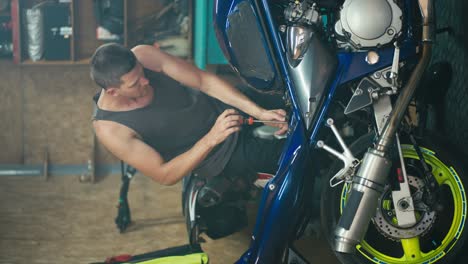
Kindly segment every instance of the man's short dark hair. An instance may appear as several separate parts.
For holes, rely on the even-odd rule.
[[[91,78],[101,87],[105,89],[112,86],[117,87],[121,85],[121,77],[132,70],[136,66],[137,60],[133,52],[129,49],[117,43],[108,43],[97,48],[91,59],[91,71],[90,69]]]

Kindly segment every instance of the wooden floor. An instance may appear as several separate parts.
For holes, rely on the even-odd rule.
[[[123,234],[119,233],[114,223],[120,180],[118,174],[102,178],[96,183],[80,183],[77,177],[73,176],[52,177],[47,181],[39,177],[0,177],[0,264],[85,263],[102,261],[107,257],[120,254],[138,254],[174,246],[186,244],[187,240],[184,222],[181,212],[181,203],[180,198],[181,186],[165,187],[153,182],[146,177],[137,174],[130,185],[129,200],[134,224]],[[208,241],[202,246],[208,254],[212,264],[234,263],[248,246],[250,235],[250,227],[240,232],[220,240]],[[311,263],[337,263],[323,241],[307,238],[298,244]]]

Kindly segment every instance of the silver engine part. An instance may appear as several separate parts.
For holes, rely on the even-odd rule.
[[[344,47],[351,45],[354,49],[358,49],[378,47],[389,43],[401,33],[402,25],[402,11],[398,5],[392,0],[346,0],[340,12],[340,18],[335,25],[335,32],[345,41],[338,41],[339,46]]]
[[[290,0],[288,5],[284,10],[284,15],[289,25],[283,27],[282,32],[286,33],[287,62],[294,84],[303,118],[307,129],[309,129],[313,119],[314,113],[318,106],[327,84],[337,64],[336,58],[326,49],[326,45],[322,43],[312,26],[318,22],[320,17],[315,3],[311,0],[294,1]]]
[[[291,23],[298,24],[306,24],[310,25],[318,23],[319,18],[319,14],[316,9],[316,5],[310,0],[304,0],[302,1],[291,1],[288,6],[284,11],[285,19]]]
[[[328,83],[331,79],[337,65],[337,58],[330,51],[311,27],[295,26],[289,26],[286,32],[287,60],[288,68],[295,86],[295,90],[302,115],[307,129],[310,128],[315,113],[325,92]]]

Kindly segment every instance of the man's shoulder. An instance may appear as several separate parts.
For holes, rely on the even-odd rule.
[[[129,137],[134,137],[136,134],[133,130],[126,126],[116,122],[107,120],[94,120],[93,123],[93,127],[95,132],[98,137],[122,138]]]
[[[95,130],[96,137],[103,146],[120,159],[125,160],[126,151],[130,149],[137,141],[141,142],[141,138],[131,129],[120,124],[116,123],[112,121],[102,120],[98,120],[93,122],[93,126]]]

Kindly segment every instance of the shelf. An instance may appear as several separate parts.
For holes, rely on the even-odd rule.
[[[94,0],[70,0],[69,4],[70,26],[72,30],[70,41],[70,52],[69,60],[45,60],[33,61],[28,57],[25,41],[24,23],[22,14],[24,10],[37,4],[37,0],[11,0],[11,18],[13,25],[13,38],[14,54],[13,59],[15,63],[28,66],[35,65],[89,65],[89,60],[97,47],[107,42],[97,38],[98,20],[95,15],[94,4]],[[144,17],[158,14],[165,8],[160,1],[134,0],[123,0],[123,31],[121,43],[125,46],[130,47],[142,43],[143,36],[145,32],[139,32],[135,27],[135,23]],[[188,40],[191,46],[191,32]],[[191,15],[191,3],[188,12]],[[60,56],[55,58],[64,58],[64,56]],[[46,57],[51,59],[55,57]],[[190,4],[192,0],[188,0]],[[189,17],[190,21],[193,17]]]
[[[67,60],[48,61],[44,60],[34,61],[28,59],[21,62],[22,65],[28,66],[32,66],[36,65],[38,66],[51,65],[51,66],[55,65],[59,66],[74,65],[89,65],[89,58],[85,59],[83,59],[75,61]]]
[[[88,58],[84,59],[78,60],[73,63],[76,65],[89,65],[90,63],[90,58]]]

